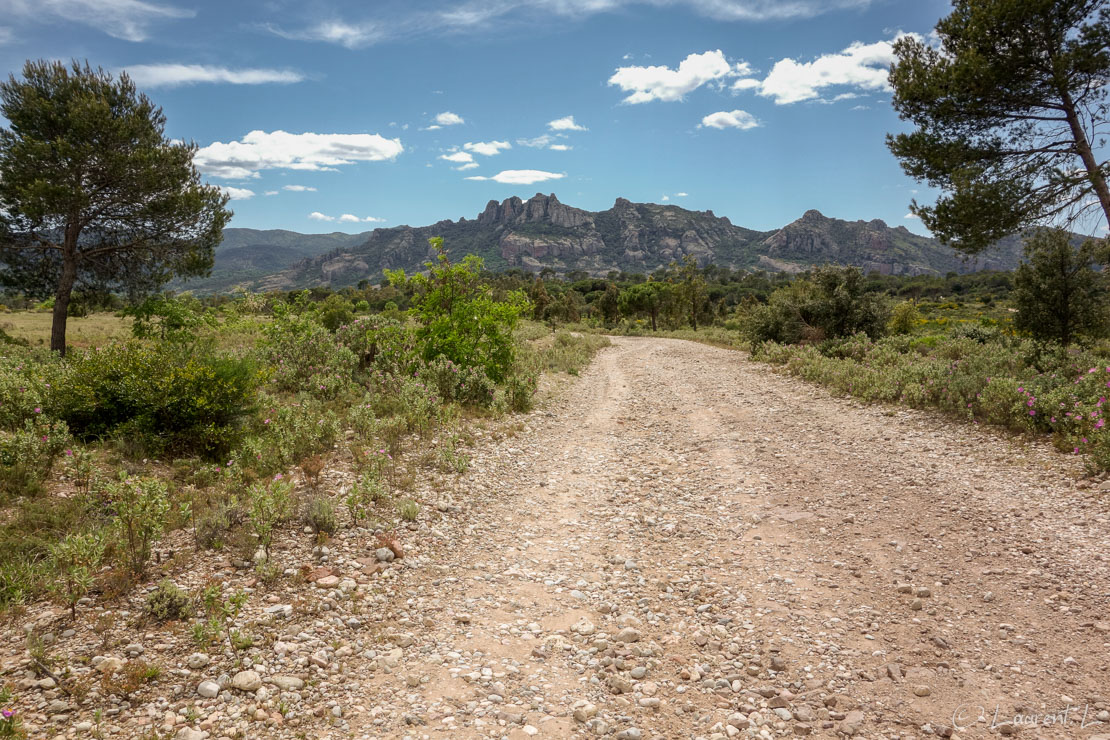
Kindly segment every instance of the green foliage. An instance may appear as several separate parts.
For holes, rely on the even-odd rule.
[[[294,486],[279,474],[275,479],[251,485],[248,491],[248,520],[262,547],[268,561],[275,526],[291,517],[293,512],[292,490]]]
[[[71,440],[66,423],[47,419],[40,413],[25,421],[22,428],[10,432],[0,431],[0,493],[12,495],[29,495],[39,492],[42,482],[49,474],[55,461]]]
[[[1102,281],[1092,267],[1096,252],[1095,244],[1090,239],[1077,250],[1070,243],[1069,235],[1061,230],[1040,229],[1026,244],[1026,262],[1021,263],[1014,276],[1014,303],[1018,311],[1014,324],[1015,329],[1028,333],[1037,340],[1056,343],[1066,346],[1079,336],[1100,336],[1105,333],[1107,322],[1107,309]]]
[[[52,379],[56,377],[59,363],[55,357],[45,353],[14,351],[5,348],[5,353],[0,356],[0,429],[18,429],[23,427],[26,420],[36,417],[45,405]]]
[[[153,543],[165,529],[170,507],[165,483],[153,478],[121,476],[120,480],[108,483],[105,492],[106,498],[110,501],[116,517],[117,542],[122,549],[126,565],[132,574],[137,577],[144,575]]]
[[[772,293],[766,305],[755,308],[744,320],[744,334],[753,346],[764,341],[792,344],[802,341],[820,341],[827,338],[843,337],[862,332],[873,338],[879,336],[885,328],[889,313],[886,302],[882,297],[864,292],[861,272],[854,268],[842,268],[828,266],[814,271],[810,277],[800,278]]]
[[[14,75],[0,84],[0,113],[11,125],[0,129],[0,230],[7,235],[0,249],[0,283],[38,298],[55,296],[51,349],[64,354],[67,308],[74,288],[103,292],[114,289],[137,295],[151,292],[174,276],[204,275],[211,267],[215,248],[231,215],[225,208],[228,198],[215,186],[204,185],[192,162],[197,144],[167,139],[163,112],[138,92],[129,78],[77,63],[43,60],[26,62],[19,80]]]
[[[305,524],[312,528],[313,532],[317,534],[334,535],[339,529],[338,519],[334,505],[328,497],[318,495],[310,498],[305,505],[304,516]]]
[[[179,343],[190,343],[196,340],[198,331],[206,327],[213,327],[218,323],[212,311],[204,309],[196,298],[189,296],[174,297],[167,295],[149,296],[143,301],[124,310],[124,315],[133,318],[132,332],[135,337],[141,339],[156,339]]]
[[[532,372],[522,371],[509,376],[505,384],[506,399],[511,410],[517,413],[526,413],[534,407],[534,397],[538,384],[538,376]]]
[[[620,294],[618,303],[622,314],[629,315],[646,314],[650,316],[652,331],[656,331],[658,327],[658,316],[665,303],[671,299],[672,286],[662,283],[649,281],[630,286]]]
[[[902,301],[895,306],[887,326],[888,331],[892,334],[901,335],[912,333],[922,318],[921,314],[914,301]]]
[[[397,512],[401,519],[407,522],[415,522],[419,516],[420,506],[416,502],[411,499],[406,498],[397,502],[396,506]]]
[[[52,577],[48,587],[58,601],[70,609],[72,618],[76,619],[76,606],[78,601],[86,595],[92,585],[94,576],[103,559],[105,548],[105,542],[99,534],[88,533],[86,534],[70,534],[50,547],[50,570]]]
[[[58,381],[51,388],[48,411],[67,422],[75,434],[85,440],[117,433],[131,437],[153,454],[169,451],[200,454],[209,458],[224,457],[241,435],[240,420],[251,410],[260,377],[253,363],[246,359],[165,345],[151,346],[134,342],[109,345],[100,349],[80,353],[68,360]]]
[[[386,498],[386,491],[379,474],[369,471],[362,473],[352,485],[345,498],[344,502],[352,519],[356,524],[366,520],[371,516],[375,504],[382,501]]]
[[[157,622],[186,619],[193,614],[194,600],[190,594],[168,579],[163,579],[147,597],[145,608],[146,614]]]
[[[1087,137],[1104,127],[1108,120],[1106,80],[1110,72],[1110,13],[1103,0],[955,0],[952,13],[937,23],[938,49],[919,37],[905,35],[893,45],[897,59],[890,74],[895,110],[918,130],[888,137],[888,144],[908,174],[944,191],[934,207],[914,204],[911,209],[940,240],[967,252],[978,252],[1003,237],[1042,224],[1071,209],[1082,210],[1093,196],[1110,222],[1110,194],[1106,182],[1107,162],[1095,158],[1106,153]]]
[[[350,387],[358,361],[355,353],[338,342],[334,334],[319,322],[315,312],[307,309],[305,299],[292,306],[284,303],[275,304],[274,319],[265,328],[265,340],[262,347],[263,358],[273,370],[272,384],[276,389],[293,392],[304,392],[321,399],[332,399]]]
[[[443,239],[433,238],[429,242],[438,253],[437,260],[427,264],[429,275],[417,274],[407,281],[403,272],[389,274],[391,284],[398,287],[410,284],[417,292],[413,310],[421,325],[418,335],[425,362],[442,356],[462,367],[481,367],[489,378],[498,383],[502,382],[510,371],[514,360],[513,330],[520,316],[530,305],[525,295],[517,290],[511,293],[503,300],[495,300],[489,287],[481,280],[482,260],[470,254],[460,264],[451,264],[443,247]]]
[[[210,583],[202,590],[200,600],[206,618],[195,623],[192,628],[194,640],[200,645],[205,646],[211,645],[221,634],[226,637],[229,647],[236,651],[243,647],[249,647],[252,642],[234,628],[234,624],[247,600],[249,595],[241,589],[225,597],[219,583]]]
[[[445,357],[437,357],[427,364],[419,371],[421,379],[434,388],[443,400],[470,406],[483,407],[491,406],[496,396],[496,385],[486,374],[484,368],[479,366],[471,367],[461,367]]]
[[[289,403],[270,396],[264,396],[261,400],[264,415],[261,434],[246,441],[240,449],[244,465],[251,465],[264,474],[270,474],[282,470],[288,470],[310,456],[326,450],[334,444],[341,432],[339,419],[334,412],[324,406],[322,402],[309,398],[303,398],[300,403]]]

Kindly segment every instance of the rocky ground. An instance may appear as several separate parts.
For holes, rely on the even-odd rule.
[[[196,558],[174,576],[182,586],[196,587],[211,577],[250,593],[238,622],[256,641],[241,651],[195,648],[186,624],[164,629],[135,618],[144,597],[138,593],[121,609],[85,604],[75,626],[58,610],[34,609],[3,627],[0,657],[32,737],[282,738],[732,738],[789,736],[891,738],[1022,736],[1110,739],[1110,483],[1081,479],[1079,463],[1046,447],[911,411],[861,406],[749,362],[734,352],[673,340],[621,338],[544,408],[478,439],[465,475],[427,483],[417,496],[426,512],[393,543],[379,542],[364,530],[346,529],[322,549],[306,535],[283,537],[274,557],[289,576],[268,587],[245,562]],[[127,700],[102,679],[79,697],[34,671],[26,640],[26,629],[43,636],[46,651],[69,658],[64,684],[85,676],[122,675],[137,660],[161,666],[161,676]],[[339,491],[349,480],[336,469],[326,483]]]

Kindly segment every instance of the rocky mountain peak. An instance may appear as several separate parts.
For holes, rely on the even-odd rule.
[[[478,217],[479,225],[494,225],[511,226],[532,223],[544,223],[565,228],[574,228],[592,225],[593,219],[589,212],[562,204],[554,194],[546,195],[538,193],[527,201],[522,201],[519,197],[513,196],[500,203],[492,199]]]
[[[812,223],[819,223],[828,219],[819,211],[815,209],[810,209],[805,212],[798,221]]]

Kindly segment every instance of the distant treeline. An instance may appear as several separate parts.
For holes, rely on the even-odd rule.
[[[694,310],[699,324],[723,323],[739,308],[765,302],[773,291],[799,277],[793,274],[743,271],[711,265],[699,268],[675,264],[649,274],[612,271],[606,277],[593,277],[579,270],[560,275],[548,268],[536,274],[518,269],[483,273],[483,277],[498,297],[519,289],[527,293],[534,303],[533,319],[566,322],[590,319],[609,325],[631,317],[649,318],[652,313],[665,325],[689,324]],[[899,299],[950,300],[988,303],[1008,297],[1013,285],[1012,272],[949,273],[945,276],[890,276],[873,272],[863,277],[863,291]],[[306,293],[310,301],[330,303],[339,314],[368,312],[404,311],[411,307],[412,290],[363,280],[356,286],[335,289],[324,286],[273,293],[268,297],[289,299]],[[115,294],[77,293],[70,307],[70,314],[79,316],[94,311],[120,311],[128,305],[127,297]],[[10,309],[26,309],[47,306],[17,294],[0,296],[0,303]],[[199,297],[201,305],[216,307],[235,300],[236,294]]]

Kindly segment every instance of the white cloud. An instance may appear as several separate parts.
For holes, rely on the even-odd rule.
[[[568,151],[572,149],[572,147],[568,145],[562,144],[552,144],[549,148],[550,150],[559,151]]]
[[[387,219],[370,216],[362,218],[356,216],[352,214],[342,214],[338,220],[344,223],[359,223],[363,222],[370,223],[378,223],[383,222]]]
[[[460,171],[464,171],[474,169],[479,167],[478,163],[474,162],[463,164],[453,169]]]
[[[271,25],[265,27],[271,32],[286,39],[324,42],[337,44],[350,49],[361,48],[389,37],[384,27],[374,22],[358,23],[349,23],[339,20],[327,20],[298,31],[286,31]]]
[[[295,83],[303,80],[305,76],[295,71],[258,68],[233,69],[216,66],[176,64],[169,63],[165,64],[135,65],[124,69],[137,85],[144,88],[163,87],[172,87],[200,83],[224,83],[242,85],[277,83]]]
[[[462,117],[452,112],[443,112],[435,115],[435,124],[439,126],[447,126],[463,124],[465,122]]]
[[[551,136],[546,134],[530,139],[517,139],[516,143],[522,146],[534,148],[543,148],[548,146],[555,139]]]
[[[275,190],[269,190],[264,192],[265,197],[266,196],[274,196],[279,194],[279,191]]]
[[[855,42],[841,52],[821,56],[811,62],[798,62],[790,58],[785,58],[777,62],[760,85],[759,95],[774,98],[775,104],[784,105],[818,98],[824,88],[835,86],[848,86],[867,91],[885,91],[890,89],[888,81],[889,66],[894,62],[893,41],[880,41],[869,44]],[[848,92],[840,95],[836,99],[847,99],[857,93]]]
[[[664,66],[631,66],[618,68],[608,81],[609,86],[618,86],[622,91],[630,93],[623,102],[630,104],[648,103],[655,100],[669,102],[682,100],[685,95],[706,84],[748,74],[751,68],[745,63],[740,63],[734,68],[719,49],[698,54],[690,54],[674,69]]]
[[[566,174],[534,170],[505,170],[491,177],[477,176],[466,177],[467,180],[482,181],[489,180],[504,184],[525,185],[551,180],[564,178]]]
[[[665,195],[664,194],[661,198],[662,203],[663,202],[666,202],[670,200],[669,196]]]
[[[497,154],[503,150],[511,149],[511,143],[504,141],[494,141],[485,142],[468,142],[463,145],[464,149],[470,152],[487,156],[492,156]]]
[[[716,112],[703,117],[700,127],[709,127],[718,129],[735,128],[746,130],[760,126],[759,121],[750,114],[742,110]]]
[[[757,79],[749,77],[743,77],[745,78],[738,79],[732,84],[731,89],[737,92],[750,89],[760,88],[762,83]]]
[[[332,216],[330,216],[317,211],[309,213],[308,217],[309,219],[328,222],[334,221],[336,219]]]
[[[587,128],[576,123],[573,114],[565,117],[553,120],[547,124],[550,129],[556,131],[587,131]]]
[[[689,193],[683,192],[679,192],[674,195],[677,197],[687,197]]]
[[[255,192],[249,189],[233,187],[221,187],[220,189],[229,196],[231,200],[245,200],[255,196]]]
[[[239,141],[213,143],[198,150],[194,160],[199,170],[207,175],[227,179],[243,179],[258,177],[258,171],[266,169],[323,170],[364,161],[393,160],[404,151],[400,139],[388,139],[376,134],[325,134],[309,133],[295,134],[282,131],[267,132],[256,130],[247,134]]]
[[[455,163],[469,163],[473,162],[473,157],[470,153],[462,151],[457,151],[451,153],[440,155],[439,159]]]
[[[8,43],[14,38],[14,34],[12,29],[4,26],[0,26],[0,46]]]
[[[162,21],[195,17],[196,11],[144,0],[0,0],[0,8],[10,17],[32,22],[55,24],[59,21],[76,22],[96,28],[114,37],[129,41],[144,41],[150,36],[150,26]]]
[[[314,192],[318,191],[316,187],[300,185],[286,185],[281,188],[286,191],[297,192]]]
[[[904,217],[904,219],[919,219],[920,217],[912,212],[908,212]]]

